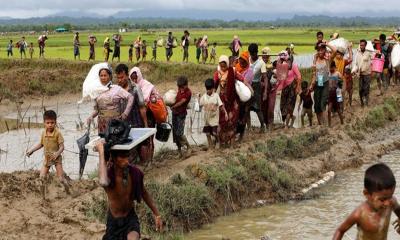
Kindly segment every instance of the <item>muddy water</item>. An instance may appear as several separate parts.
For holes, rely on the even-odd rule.
[[[42,166],[43,151],[39,150],[29,158],[25,157],[25,152],[34,145],[40,141],[42,129],[30,127],[30,129],[26,128],[12,131],[7,131],[0,134],[0,172],[10,172],[18,170],[38,169]],[[56,102],[45,105],[46,109],[50,109],[55,110],[58,114],[58,123],[65,140],[65,150],[63,154],[63,163],[65,171],[72,177],[77,177],[79,168],[78,148],[75,141],[84,134],[85,130],[76,127],[82,121],[83,123],[92,111],[93,107],[92,103],[86,103],[78,106],[76,102],[59,104]],[[202,131],[203,126],[202,113],[196,112],[190,109],[186,121],[186,127],[185,131],[188,137],[189,142],[194,145],[200,145],[206,143],[206,138]],[[30,119],[31,126],[38,125],[40,126],[42,121],[42,110],[39,108],[29,108],[24,119]],[[86,175],[97,169],[98,158],[96,153],[90,152],[85,170]],[[172,141],[172,136],[167,143],[155,141],[156,151],[163,149],[177,149]],[[280,97],[278,97],[275,122],[280,124],[279,105],[279,101]],[[259,126],[258,119],[253,112],[252,119],[252,125]],[[17,113],[15,112],[3,117],[10,119],[17,119]],[[93,130],[90,135],[96,136],[97,132]],[[24,112],[28,109],[21,109]],[[168,122],[173,122],[170,118]],[[192,101],[192,107],[195,101]]]
[[[279,239],[284,240],[318,240],[331,239],[336,228],[354,208],[364,200],[362,193],[364,171],[370,165],[365,165],[360,168],[352,169],[337,173],[337,177],[329,184],[319,190],[321,196],[315,199],[268,206],[255,209],[245,210],[230,216],[219,218],[214,224],[208,225],[203,228],[188,235],[185,239],[198,240],[203,240],[220,239],[225,238],[234,240],[239,239],[259,239],[263,236],[269,236],[271,240]],[[397,179],[400,179],[400,151],[397,151],[382,157],[381,161],[389,165],[393,171]],[[343,239],[348,240],[356,238],[356,229],[354,226]],[[399,239],[398,234],[390,226],[388,239]],[[395,215],[392,215],[391,221],[396,220]],[[395,195],[399,196],[400,191],[397,190]]]
[[[26,123],[24,129],[9,131],[0,134],[0,172],[10,172],[18,170],[37,169],[41,168],[43,157],[42,149],[35,153],[29,158],[25,157],[25,152],[34,145],[39,142],[42,130],[41,128],[32,128],[40,126],[42,121],[42,112],[41,108],[32,108],[21,109],[24,114],[25,121],[29,120],[31,128],[29,130]],[[63,166],[67,174],[74,178],[78,177],[79,165],[78,150],[76,140],[85,133],[85,129],[79,128],[79,123],[85,122],[87,117],[91,114],[93,107],[93,103],[86,103],[79,105],[76,103],[79,99],[74,102],[66,103],[57,103],[57,101],[43,106],[47,109],[55,110],[58,114],[58,125],[65,139],[65,150],[63,154]],[[188,112],[185,132],[191,145],[199,145],[207,143],[206,136],[202,133],[203,123],[202,113],[194,111],[194,106],[195,98],[194,96]],[[90,174],[97,169],[98,158],[96,153],[90,152],[85,169],[84,175]],[[155,144],[156,152],[162,149],[176,149],[171,136],[169,141],[165,143],[155,140]],[[280,96],[278,93],[277,97],[275,111],[275,124],[282,124],[282,119],[280,113]],[[257,116],[253,111],[251,114],[251,124],[256,127],[260,126]],[[299,111],[293,112],[297,118],[294,124],[295,129],[300,126]],[[17,119],[17,111],[4,117],[8,119]],[[97,133],[94,128],[90,135],[96,137]],[[168,122],[172,122],[170,113]]]

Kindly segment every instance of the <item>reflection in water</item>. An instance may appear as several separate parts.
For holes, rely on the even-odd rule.
[[[227,238],[232,240],[241,239],[259,239],[263,236],[267,235],[273,240],[277,239],[286,240],[296,240],[300,239],[311,240],[318,240],[331,239],[335,230],[338,226],[364,199],[362,192],[364,172],[370,164],[357,169],[351,169],[338,173],[334,181],[320,190],[321,196],[316,199],[272,205],[260,208],[245,210],[227,217],[221,217],[213,224],[207,225],[202,229],[187,235],[184,239],[203,240],[207,240]],[[400,157],[400,152],[394,152],[385,156],[381,160],[390,166],[398,180],[400,178],[400,164],[398,160]],[[356,227],[353,227],[343,239],[349,240],[355,239],[356,233]],[[399,235],[394,230],[390,225],[388,239],[398,239]],[[392,223],[396,218],[392,214]],[[399,190],[394,194],[399,197]]]

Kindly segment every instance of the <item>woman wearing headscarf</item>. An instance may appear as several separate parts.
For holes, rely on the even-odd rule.
[[[217,71],[214,74],[214,79],[217,90],[216,92],[218,93],[225,107],[228,116],[227,120],[223,112],[224,111],[220,111],[219,126],[220,127],[219,132],[220,143],[222,147],[223,146],[230,145],[234,139],[236,132],[239,114],[239,98],[236,92],[235,87],[235,80],[243,81],[243,77],[235,71],[233,67],[229,66],[229,57],[223,54],[219,59],[219,63]]]
[[[109,37],[105,37],[107,38],[105,39],[103,44],[104,52],[104,58],[106,62],[108,62],[110,53],[111,52],[110,45],[110,41]]]
[[[250,56],[248,51],[244,51],[240,56],[238,62],[235,66],[235,70],[241,75],[242,75],[244,79],[244,83],[252,90],[251,86],[253,78],[254,77],[252,69],[250,68],[250,64],[249,60]],[[246,123],[250,120],[250,102],[240,102],[239,105],[239,117],[237,129],[237,133],[239,134],[239,142],[242,140],[244,135]]]
[[[282,119],[286,128],[293,127],[294,122],[295,118],[294,114],[293,114],[296,102],[297,94],[301,93],[300,92],[300,86],[302,77],[298,67],[296,63],[290,63],[289,56],[286,51],[282,51],[279,55],[277,65],[286,63],[290,66],[291,64],[291,68],[288,67],[288,71],[286,77],[283,81],[280,81],[279,85],[278,90],[282,90],[281,94],[280,111],[281,109]]]
[[[137,61],[138,62],[139,62],[141,53],[142,41],[140,36],[138,36],[134,43],[135,53]]]
[[[95,104],[94,111],[89,117],[86,122],[90,123],[95,117],[98,117],[98,131],[99,135],[103,135],[105,132],[109,122],[113,119],[119,119],[126,120],[132,108],[133,102],[133,96],[128,92],[119,86],[112,84],[112,70],[110,66],[106,68],[101,68],[99,71],[99,76],[101,84],[107,88],[95,98]],[[128,101],[127,102],[125,109],[121,109],[124,101]]]
[[[202,62],[204,65],[207,61],[208,57],[208,37],[205,35],[202,39],[201,44],[200,42],[200,46],[202,50]]]
[[[240,48],[242,47],[242,44],[238,36],[236,35],[234,35],[233,40],[230,47],[232,54],[233,57],[238,57],[239,55]]]
[[[147,107],[152,95],[158,94],[153,84],[143,78],[141,71],[138,67],[133,67],[129,72],[129,77],[131,84],[137,88],[144,100],[147,125],[142,121],[141,112],[137,110],[134,114],[134,119],[136,123],[136,127],[148,127],[155,128],[155,121],[151,111]],[[139,154],[140,159],[142,163],[147,162],[151,162],[153,157],[154,151],[154,139],[152,135],[148,140],[142,142],[138,148]]]

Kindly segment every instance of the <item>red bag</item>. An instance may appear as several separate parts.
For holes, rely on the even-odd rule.
[[[162,123],[167,121],[168,112],[166,107],[164,103],[162,98],[153,98],[155,99],[151,99],[148,104],[148,108],[150,109],[153,114],[154,118],[157,123]]]

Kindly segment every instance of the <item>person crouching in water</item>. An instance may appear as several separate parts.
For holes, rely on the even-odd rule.
[[[104,155],[104,140],[96,141],[96,149],[99,154],[99,167],[98,171],[99,177],[99,183],[104,189],[107,195],[108,201],[108,208],[106,230],[103,240],[123,239],[136,240],[140,240],[140,225],[138,217],[135,212],[133,201],[140,203],[142,199],[153,213],[156,226],[156,231],[162,231],[162,220],[159,212],[152,198],[145,188],[143,181],[144,173],[138,168],[129,164],[129,151],[110,151],[110,158]]]
[[[353,225],[357,224],[358,231],[356,239],[361,240],[371,239],[376,240],[386,240],[392,211],[400,218],[400,207],[396,199],[393,195],[396,187],[396,181],[392,171],[388,166],[382,163],[378,163],[368,168],[365,173],[364,182],[364,188],[363,193],[366,199],[366,201],[356,208],[338,228],[333,236],[333,240],[340,240]],[[398,225],[394,227],[399,231]]]
[[[29,157],[36,151],[44,147],[44,154],[45,158],[40,172],[41,188],[40,188],[43,199],[46,199],[46,193],[47,177],[51,166],[55,165],[57,175],[60,181],[64,187],[67,194],[70,194],[70,187],[68,182],[65,176],[64,171],[62,165],[62,157],[61,155],[64,150],[64,140],[62,135],[60,131],[56,128],[57,120],[57,115],[53,110],[45,111],[43,116],[45,129],[42,134],[40,143],[39,143],[30,150],[25,153]]]
[[[205,82],[206,93],[201,97],[200,101],[200,105],[204,110],[204,124],[203,133],[206,133],[209,149],[214,149],[217,139],[218,133],[219,115],[219,111],[223,111],[225,115],[225,119],[227,119],[228,115],[221,100],[219,96],[215,91],[214,80],[212,79],[207,79]]]
[[[187,148],[187,156],[191,156],[191,148],[185,135],[184,136],[185,123],[187,112],[187,106],[191,99],[192,94],[190,89],[188,87],[188,79],[184,76],[180,76],[177,81],[178,91],[176,98],[176,103],[171,107],[172,115],[173,141],[177,145],[180,158],[184,157],[183,156],[182,151],[182,147],[184,144]]]

